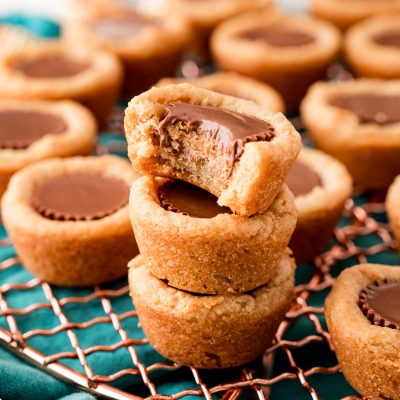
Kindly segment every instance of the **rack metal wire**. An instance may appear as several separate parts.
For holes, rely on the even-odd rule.
[[[298,270],[309,271],[307,277],[298,277],[295,300],[276,334],[275,342],[265,353],[261,362],[244,367],[228,374],[217,374],[211,380],[205,371],[180,366],[164,360],[148,365],[139,356],[139,348],[150,345],[145,337],[138,338],[133,336],[130,327],[137,327],[139,322],[134,308],[120,312],[113,307],[114,299],[129,297],[129,290],[126,282],[111,288],[94,287],[88,293],[59,298],[50,285],[35,278],[22,282],[10,280],[2,284],[2,273],[22,269],[17,257],[13,255],[0,261],[0,344],[32,364],[55,376],[105,398],[123,400],[156,399],[163,400],[179,399],[190,396],[208,399],[236,400],[243,397],[263,400],[280,398],[275,390],[282,383],[297,382],[294,397],[317,400],[322,398],[315,382],[323,376],[342,376],[334,355],[334,350],[324,322],[323,309],[323,300],[341,269],[350,264],[367,262],[382,254],[389,254],[395,264],[394,242],[391,236],[385,215],[383,195],[374,195],[348,200],[345,208],[343,222],[336,230],[330,249],[318,257],[313,265],[300,266]],[[111,374],[100,374],[91,363],[91,355],[100,352],[112,354],[122,349],[127,352],[130,360],[127,366]],[[97,344],[95,334],[91,346],[82,346],[78,332],[93,328],[99,324],[109,324],[118,336],[119,340],[111,345]],[[40,309],[50,311],[57,319],[55,326],[44,326],[22,330],[18,319],[31,316]],[[50,343],[60,332],[67,335],[70,347],[43,353],[31,344],[31,340],[40,336],[46,337]],[[65,309],[69,307],[78,308],[97,300],[102,315],[77,322],[71,321]],[[164,380],[184,374],[186,385],[176,392],[167,394],[160,392],[157,375],[164,373]],[[324,357],[317,362],[304,363],[304,351],[300,356],[296,353],[313,344],[318,344]],[[102,154],[110,152],[124,153],[126,143],[112,139],[98,146],[97,153]],[[293,338],[289,331],[301,320],[311,323],[312,331]],[[18,292],[19,296],[26,298],[27,304],[24,308],[13,308],[7,299],[10,292]],[[115,384],[125,377],[135,377],[138,383],[131,389],[121,389]],[[117,138],[121,130],[121,115],[118,111],[112,119],[111,130]],[[349,388],[349,392],[334,398],[344,400],[362,399]],[[43,301],[30,303],[30,293],[35,290],[43,293]],[[79,360],[80,369],[69,366],[66,360]],[[5,236],[0,242],[0,247],[10,246],[10,240]]]

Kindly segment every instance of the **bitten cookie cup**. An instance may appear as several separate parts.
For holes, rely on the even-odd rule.
[[[149,175],[180,179],[200,187],[217,196],[219,205],[226,206],[239,215],[246,216],[263,213],[270,205],[282,187],[287,174],[301,147],[301,139],[299,134],[282,114],[272,114],[254,103],[202,89],[186,84],[155,88],[133,99],[126,110],[125,121],[125,131],[127,136],[129,156],[135,170]]]
[[[270,84],[278,90],[284,98],[288,109],[296,109],[301,99],[305,94],[308,87],[314,82],[324,77],[329,66],[336,57],[340,46],[340,35],[338,30],[333,26],[325,22],[310,17],[282,15],[276,12],[258,12],[236,17],[225,22],[218,26],[213,35],[211,41],[212,52],[219,66],[224,70],[237,72],[260,80]]]
[[[143,256],[138,256],[129,264],[129,286],[138,315],[146,336],[155,349],[165,357],[180,364],[201,368],[227,368],[241,365],[258,358],[271,343],[282,319],[289,308],[293,297],[295,261],[287,256],[282,257],[279,271],[267,285],[248,293],[211,296],[199,296],[174,289],[152,275]]]
[[[88,107],[94,114],[99,122],[103,123],[118,99],[122,77],[122,68],[117,58],[111,54],[104,52],[90,52],[78,49],[74,46],[67,46],[61,42],[56,42],[27,47],[0,59],[0,98],[39,100],[74,100]]]
[[[400,15],[384,15],[371,18],[356,25],[349,30],[345,38],[345,45],[346,57],[353,69],[361,76],[382,78],[387,79],[393,79],[400,78]]]
[[[400,171],[400,81],[387,81],[360,79],[360,80],[337,83],[317,83],[310,90],[303,102],[301,108],[301,114],[311,136],[317,147],[341,161],[347,168],[353,179],[355,186],[360,190],[387,188]]]
[[[400,252],[400,174],[395,180],[390,187],[387,195],[386,204],[387,211],[393,232],[398,244],[398,248]]]
[[[127,275],[127,262],[138,253],[128,214],[128,202],[129,188],[134,178],[130,165],[126,161],[114,156],[93,157],[45,160],[27,167],[13,176],[2,200],[2,216],[4,224],[22,263],[28,270],[41,279],[56,285],[78,287],[99,284],[117,279]]]
[[[0,100],[0,197],[2,196],[12,175],[24,167],[37,161],[55,157],[68,157],[78,155],[89,155],[95,147],[97,128],[95,119],[89,111],[79,104],[69,101],[52,102],[48,101],[10,100]]]
[[[376,14],[381,13],[391,13],[400,11],[400,1],[398,0],[361,1],[325,0],[311,0],[311,10],[315,15],[332,23],[342,30],[346,30],[352,25]]]
[[[347,380],[360,394],[369,399],[376,400],[389,399],[400,400],[400,318],[398,305],[400,300],[400,267],[392,267],[380,265],[364,264],[346,270],[340,275],[327,299],[325,306],[326,319],[333,344],[342,370]]]
[[[271,8],[272,0],[219,0],[207,1],[175,0],[171,0],[171,12],[180,15],[188,21],[192,27],[194,32],[193,48],[199,55],[207,58],[209,55],[209,41],[211,33],[216,26],[223,21],[240,14],[251,11],[259,11]],[[212,4],[212,11],[209,9]]]
[[[120,59],[125,71],[123,92],[128,95],[136,95],[148,89],[164,76],[174,75],[183,55],[187,48],[191,39],[191,33],[189,25],[181,18],[173,14],[163,17],[151,17],[146,15],[125,11],[96,16],[85,19],[66,22],[64,28],[64,35],[68,43],[73,46],[77,43],[87,48],[102,49],[110,52]]]
[[[210,90],[227,95],[253,101],[267,110],[273,112],[285,112],[285,106],[282,98],[276,90],[263,82],[235,73],[223,72],[219,72],[213,74],[187,80],[180,78],[164,78],[158,82],[156,86],[165,86],[173,84],[177,84],[187,82],[193,85],[201,88]]]
[[[133,184],[130,196],[130,215],[139,249],[152,273],[175,288],[195,293],[212,294],[231,292],[242,292],[252,290],[268,282],[279,269],[279,262],[284,254],[296,224],[297,214],[292,195],[285,185],[265,214],[254,217],[246,218],[231,214],[229,209],[219,207],[214,196],[200,189],[181,182],[169,182],[164,179],[152,179],[148,177],[142,177]]]
[[[293,252],[297,262],[304,262],[311,261],[326,248],[334,228],[341,217],[345,202],[352,194],[352,180],[344,165],[335,159],[317,150],[303,148],[288,177],[286,183],[295,196],[295,203],[298,210],[298,219],[295,231],[289,245]]]

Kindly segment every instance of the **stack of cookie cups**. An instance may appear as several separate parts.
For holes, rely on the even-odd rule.
[[[130,157],[134,169],[144,175],[133,183],[130,194],[130,217],[141,254],[130,262],[129,285],[142,327],[154,348],[165,357],[175,362],[199,368],[225,368],[241,365],[256,359],[272,341],[279,325],[291,304],[294,282],[294,262],[287,248],[296,224],[297,214],[293,196],[284,183],[287,175],[300,150],[300,136],[282,114],[269,113],[255,103],[184,84],[154,88],[134,98],[126,109],[125,126]]]

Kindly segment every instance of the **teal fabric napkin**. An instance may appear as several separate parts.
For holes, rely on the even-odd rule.
[[[0,349],[0,400],[53,400],[57,399],[70,400],[88,400],[94,397],[54,378],[40,370],[28,365],[5,350]],[[189,369],[184,368],[174,372],[159,372],[150,375],[159,392],[166,395],[175,393],[185,389],[199,389]],[[116,372],[123,368],[132,368],[132,361],[126,349],[121,349],[112,353],[96,352],[88,356],[89,363],[96,374],[108,375]],[[356,392],[347,383],[341,374],[327,375],[318,374],[308,379],[316,389],[323,400],[334,400]],[[292,351],[293,355],[299,367],[306,369],[316,365],[331,366],[337,363],[333,354],[327,350],[327,346],[321,343],[314,343]],[[86,348],[94,344],[109,345],[119,342],[121,338],[109,324],[97,324],[92,327],[81,330],[74,330],[82,347]],[[19,15],[15,15],[0,19],[0,23],[10,23],[22,26],[40,37],[58,37],[59,29],[57,24],[42,18]],[[21,332],[45,327],[49,329],[58,326],[60,322],[51,310],[39,310],[16,319]],[[45,336],[35,336],[27,343],[45,354],[53,354],[60,351],[73,351],[67,335],[63,332],[50,338]],[[80,305],[68,304],[62,308],[70,321],[81,322],[97,317],[104,317],[105,313],[99,301],[99,300]],[[294,399],[299,400],[311,398],[297,380],[286,380],[272,387],[272,400]],[[11,291],[5,296],[10,307],[21,309],[33,303],[47,302],[41,289],[37,288],[26,293],[19,291]],[[289,340],[298,340],[309,334],[315,334],[315,330],[307,317],[301,317],[291,326],[285,338]],[[202,379],[210,385],[240,379],[240,369],[238,370],[201,372]],[[151,394],[139,378],[133,376],[116,381],[117,386],[139,396],[146,397]],[[0,285],[10,282],[26,282],[33,278],[22,266],[18,266],[0,272]],[[158,362],[167,362],[149,345],[137,347],[139,358],[145,366]],[[119,314],[132,309],[132,303],[128,295],[111,299],[113,310]],[[400,262],[395,252],[387,252],[369,257],[369,261],[394,265]],[[143,332],[137,325],[137,321],[131,318],[122,322],[123,328],[127,330],[131,338],[143,338]],[[70,296],[83,296],[90,293],[89,289],[74,290],[62,288],[53,288],[55,296],[60,299]],[[305,264],[298,267],[296,279],[297,283],[306,283],[313,272],[313,266]],[[274,374],[291,371],[284,354],[278,351],[274,366]],[[111,147],[115,144],[121,145],[125,139],[121,136],[104,134],[99,137],[100,144]],[[359,246],[368,247],[380,241],[376,235],[368,235],[357,241]],[[310,296],[309,305],[322,306],[327,292],[320,292]],[[345,268],[355,264],[357,260],[347,260],[338,264],[333,272],[336,276]],[[13,247],[0,248],[0,261],[15,255]],[[81,372],[82,368],[76,359],[63,359],[62,363]],[[262,368],[259,360],[248,367],[260,371]],[[246,399],[251,398],[254,393],[249,390],[244,392],[241,398]],[[114,289],[126,284],[125,280],[114,284],[108,287]],[[4,317],[0,317],[0,326],[7,328],[7,323]],[[0,226],[0,237],[7,237],[4,229]],[[376,216],[385,222],[386,214]],[[185,400],[199,398],[194,396],[186,396]],[[324,328],[326,328],[322,314],[320,320]],[[349,222],[343,219],[342,224]]]

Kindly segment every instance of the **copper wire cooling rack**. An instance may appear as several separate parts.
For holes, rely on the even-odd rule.
[[[276,387],[281,384],[297,383],[296,399],[307,398],[316,400],[322,398],[315,384],[316,380],[328,376],[342,377],[333,352],[332,344],[324,323],[322,302],[316,305],[312,298],[319,295],[324,297],[342,268],[361,262],[373,260],[383,254],[391,254],[393,258],[394,243],[388,229],[382,195],[368,198],[356,198],[347,202],[344,213],[343,223],[336,229],[330,250],[318,257],[313,265],[298,267],[310,270],[308,277],[297,284],[295,301],[276,335],[275,342],[265,353],[263,361],[234,371],[232,380],[209,380],[205,371],[184,367],[165,361],[147,365],[140,359],[138,349],[149,344],[145,338],[132,338],[128,326],[138,326],[137,314],[133,309],[120,313],[113,309],[113,299],[129,296],[127,283],[116,289],[93,288],[89,293],[82,296],[57,297],[54,288],[47,283],[34,278],[26,282],[9,282],[0,286],[0,315],[6,322],[0,329],[0,343],[31,364],[41,367],[47,372],[95,394],[113,399],[179,399],[190,395],[211,400],[217,398],[233,400],[241,398],[278,399],[274,394]],[[99,375],[91,364],[90,355],[97,352],[111,353],[125,349],[129,356],[131,365],[110,375]],[[94,327],[98,324],[110,324],[118,335],[119,341],[106,347],[95,342],[83,348],[76,332]],[[58,320],[57,326],[50,328],[46,326],[22,332],[18,322],[18,317],[31,315],[38,310],[51,310]],[[72,348],[59,352],[41,353],[26,342],[33,338],[44,335],[50,343],[61,331],[67,335]],[[95,300],[100,302],[103,315],[85,321],[73,322],[68,319],[65,307],[80,307]],[[160,373],[175,377],[184,370],[186,374],[186,385],[177,392],[169,395],[161,394],[154,376]],[[321,358],[318,362],[304,367],[296,352],[316,343],[322,346],[321,354],[328,354],[334,361],[329,365]],[[23,309],[12,308],[6,298],[13,291],[28,299],[32,290],[42,290],[45,301],[26,305]],[[292,340],[287,334],[291,327],[303,318],[311,324],[312,332]],[[129,376],[138,379],[143,389],[126,391],[116,388],[115,383]],[[111,141],[106,145],[100,145],[96,151],[100,154],[117,151],[125,152],[124,143]],[[0,283],[2,272],[21,267],[16,257],[10,257],[0,262]],[[72,369],[63,362],[69,359],[79,360],[82,371]],[[337,397],[343,400],[362,399],[348,388],[349,392]],[[118,117],[112,120],[114,132],[120,131]],[[2,247],[10,245],[6,237],[0,243]],[[365,238],[369,239],[367,246],[362,244]],[[277,369],[276,365],[278,358],[281,366]]]

